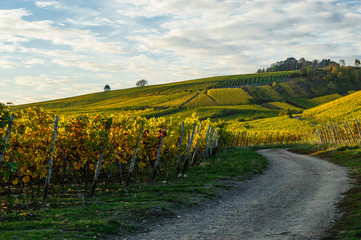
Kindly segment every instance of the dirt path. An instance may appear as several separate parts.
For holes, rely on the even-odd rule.
[[[262,150],[258,152],[268,158],[271,166],[261,175],[251,180],[239,183],[235,188],[232,195],[227,195],[220,200],[179,216],[153,228],[147,233],[130,236],[125,239],[164,239],[168,240],[173,239],[223,239],[318,239],[322,233],[332,222],[336,215],[335,203],[341,198],[342,193],[349,189],[347,170],[328,162],[312,157],[294,154],[282,149]]]

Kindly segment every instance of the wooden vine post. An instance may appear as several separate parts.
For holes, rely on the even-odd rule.
[[[258,140],[256,145],[260,145],[261,140],[263,132],[262,131],[258,137]]]
[[[176,176],[178,176],[180,167],[181,154],[182,150],[182,146],[184,131],[184,122],[182,122],[181,129],[182,129],[180,138],[179,149],[177,159],[176,172]]]
[[[210,138],[212,130],[212,126],[209,125],[206,138],[206,144],[203,154],[203,161],[206,161],[208,157],[209,153],[208,150],[209,152],[209,146]]]
[[[154,164],[153,174],[152,178],[152,182],[154,183],[157,169],[159,164],[159,160],[160,156],[163,143],[166,129],[165,128],[162,130],[160,142],[157,152],[156,160]]]
[[[268,131],[267,133],[266,131],[265,142],[264,140],[263,145],[267,144]]]
[[[182,174],[184,175],[186,170],[188,169],[189,161],[189,157],[190,151],[192,146],[195,133],[197,125],[196,123],[193,128],[193,130],[188,142],[187,152],[186,153],[183,169]]]
[[[237,131],[236,133],[233,137],[231,145],[231,147],[234,147],[236,144],[239,134]]]
[[[134,154],[132,158],[129,170],[128,176],[126,182],[125,187],[126,189],[129,185],[132,174],[134,170],[135,163],[138,150],[140,140],[142,136],[143,130],[143,126],[140,130],[139,135],[137,140]]]
[[[344,127],[347,138],[350,145],[351,145],[351,140],[349,136],[348,131],[344,122],[342,122],[342,123]]]
[[[192,159],[192,162],[191,163],[193,167],[196,163],[197,161],[198,145],[199,147],[200,138],[198,138],[196,144]]]
[[[349,131],[352,139],[354,144],[355,143],[356,143],[353,132],[352,131],[348,123],[348,121],[346,121],[346,124]]]
[[[217,151],[217,147],[216,140],[218,137],[218,129],[215,130],[217,131],[215,131],[212,143],[212,152],[214,155]]]
[[[212,135],[213,135],[212,138],[211,142],[212,140],[212,144],[210,144],[209,148],[210,156],[214,155],[213,154],[213,150],[214,140],[214,136],[216,135],[216,131],[214,131]],[[237,145],[238,142],[238,138],[236,143]]]
[[[108,123],[108,124],[106,128],[107,134],[106,139],[103,146],[102,151],[99,157],[93,182],[92,187],[91,193],[90,195],[91,197],[94,196],[95,191],[97,182],[98,180],[99,175],[102,162],[104,155],[104,151],[105,153],[106,146],[108,142],[109,135],[112,123]]]
[[[55,146],[57,132],[59,119],[58,116],[56,116],[54,122],[54,126],[52,142],[52,147],[50,153],[47,174],[44,188],[43,199],[42,203],[45,204],[47,200],[49,188],[51,176],[52,171],[53,161]]]
[[[332,123],[330,123],[330,129],[332,130],[334,141],[336,145],[339,143],[338,140],[337,132],[335,130]]]
[[[335,123],[331,123],[332,128],[336,135],[337,142],[340,144],[341,144],[341,138],[338,131],[337,130],[336,124]]]
[[[319,127],[317,132],[319,136],[321,144],[325,144],[326,143],[324,137],[324,135],[321,129]]]
[[[328,137],[331,144],[333,144],[333,140],[332,133],[327,123],[325,125],[327,133],[328,133]]]
[[[204,157],[206,150],[206,145],[205,145],[203,149],[202,150],[200,158],[200,159],[202,163],[205,159],[205,155]],[[210,129],[210,124],[207,129],[207,132],[205,138],[205,144],[208,144],[207,143],[208,136]],[[229,147],[229,146],[230,145],[226,146]]]
[[[195,147],[191,163],[192,167],[193,166],[196,164],[197,160],[198,148],[200,140],[200,130],[202,127],[202,123],[198,128],[197,133],[198,137]]]
[[[321,130],[322,130],[326,145],[327,144],[329,143],[329,138],[326,127],[323,125],[322,127],[321,125]]]
[[[6,150],[7,146],[7,142],[8,142],[10,136],[11,130],[13,123],[15,115],[13,114],[11,114],[8,125],[5,135],[3,146],[3,148],[1,152],[0,153],[0,168],[2,163],[2,162],[5,155]]]
[[[360,127],[357,119],[355,119],[356,123],[356,125],[358,133],[358,140],[360,146],[361,144],[361,136]]]
[[[342,140],[343,144],[345,141],[344,135],[340,126],[338,122],[337,125],[337,126],[339,130]]]

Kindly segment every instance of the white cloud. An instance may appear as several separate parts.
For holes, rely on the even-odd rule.
[[[65,86],[63,85],[68,84],[74,82],[65,76],[50,76],[43,74],[39,76],[22,76],[16,77],[14,82],[16,85],[24,87],[25,86],[31,87],[36,90],[38,91],[50,89],[53,87]]]
[[[97,37],[97,35],[87,30],[83,30],[55,27],[54,22],[49,20],[37,21],[28,21],[23,19],[23,17],[31,15],[30,12],[20,9],[15,10],[0,10],[0,30],[1,32],[0,41],[13,42],[28,42],[32,40],[43,40],[48,41],[55,45],[59,46],[63,45],[71,47],[75,51],[89,51],[103,53],[123,53],[123,46],[118,42],[111,42],[103,41]]]
[[[53,60],[53,62],[62,66],[71,67],[78,67],[87,70],[95,71],[114,72],[118,72],[123,70],[123,67],[117,64],[109,63],[100,63],[87,61],[68,59],[62,59],[60,60]]]
[[[147,37],[135,34],[128,39],[138,43],[137,50],[145,52],[151,52],[155,54],[166,54],[174,59],[182,59],[190,61],[190,69],[200,68],[204,62],[211,70],[214,66],[226,70],[251,72],[260,67],[260,63],[267,65],[286,57],[327,58],[331,55],[351,54],[359,51],[357,38],[361,33],[361,25],[357,24],[361,19],[361,14],[357,10],[361,6],[359,2],[353,4],[341,1],[288,1],[284,0],[272,1],[257,0],[253,1],[194,1],[190,4],[181,6],[181,0],[172,0],[168,1],[162,1],[158,4],[149,4],[145,1],[126,1],[119,13],[129,16],[157,17],[166,16],[165,20],[155,34],[149,33]]]
[[[37,94],[21,93],[14,93],[12,90],[10,94],[1,94],[0,97],[0,102],[4,103],[11,102],[16,105],[42,101],[54,99],[61,98],[61,95],[53,94],[51,95],[47,94],[41,95]]]
[[[65,92],[67,96],[73,96],[90,93],[103,91],[104,85],[96,83],[92,84],[88,83],[84,83],[80,82],[81,83],[76,83],[68,86],[64,86],[61,88],[61,92]]]
[[[15,61],[14,60],[2,57],[1,59],[0,57],[0,69],[12,69],[18,66],[18,63]]]
[[[97,74],[97,75],[99,78],[107,80],[114,79],[114,75],[112,74],[103,73],[101,74]]]
[[[114,23],[114,22],[108,19],[108,18],[96,16],[96,17],[90,19],[84,18],[77,18],[73,19],[69,18],[65,21],[69,23],[70,23],[74,25],[85,26],[99,26],[110,25]]]
[[[18,46],[15,44],[9,44],[1,43],[0,41],[0,52],[6,52],[10,53],[15,52]]]
[[[61,50],[52,50],[40,48],[31,48],[20,46],[19,45],[18,49],[20,53],[25,54],[36,54],[44,56],[53,57],[57,57],[61,58],[65,57],[70,58],[68,57],[81,58],[82,55],[78,54],[75,54],[75,53],[71,51]]]
[[[24,64],[31,65],[39,65],[37,64],[41,65],[45,64],[45,61],[41,59],[37,58],[32,58],[28,59],[24,61]]]
[[[58,6],[60,5],[59,2],[51,1],[37,1],[36,0],[35,5],[40,8],[45,8],[51,6]]]

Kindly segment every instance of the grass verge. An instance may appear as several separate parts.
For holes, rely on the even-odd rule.
[[[300,145],[290,148],[294,152],[311,155],[327,160],[350,169],[350,176],[353,180],[354,185],[346,194],[345,198],[339,203],[339,208],[341,212],[342,216],[326,233],[324,239],[330,240],[337,239],[343,239],[352,240],[361,239],[361,146],[355,146],[332,148],[328,148],[327,146],[317,145]]]
[[[268,164],[266,159],[251,149],[231,148],[218,153],[208,162],[202,163],[198,166],[190,168],[187,174],[188,178],[177,178],[167,175],[161,175],[157,177],[157,183],[153,184],[141,183],[133,183],[126,192],[122,186],[114,185],[100,186],[96,197],[83,199],[73,194],[57,196],[50,196],[49,205],[44,208],[23,209],[17,208],[7,209],[6,200],[2,200],[0,219],[0,239],[94,239],[114,234],[123,235],[136,231],[141,231],[145,225],[153,222],[160,218],[175,216],[175,212],[185,208],[202,202],[207,199],[219,196],[222,190],[230,187],[225,180],[236,179],[242,180],[262,172],[263,168]]]

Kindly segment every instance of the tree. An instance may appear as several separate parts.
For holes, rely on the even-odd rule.
[[[307,76],[310,77],[314,76],[315,72],[315,68],[311,65],[306,68]]]
[[[300,72],[301,76],[307,76],[307,67],[306,66],[302,66],[302,69],[301,67]]]
[[[318,61],[320,60],[314,59],[312,62],[312,64],[314,68],[318,68],[320,62]]]
[[[272,63],[270,67],[266,69],[267,72],[282,71],[299,70],[303,68],[305,68],[309,66],[313,66],[315,69],[327,67],[328,65],[332,63],[337,65],[339,64],[329,59],[323,59],[320,61],[317,59],[310,61],[307,60],[303,57],[298,60],[292,57],[290,57],[285,60],[276,62],[277,63]]]
[[[138,87],[142,87],[148,84],[148,81],[144,79],[140,79],[142,80],[137,81],[136,86]]]
[[[359,59],[355,59],[355,66],[358,67],[359,67],[361,63]]]
[[[340,58],[339,62],[341,66],[341,67],[345,67],[346,63],[345,64],[345,60],[341,59]]]
[[[333,75],[337,75],[339,72],[339,67],[337,66],[333,66],[331,72]]]

